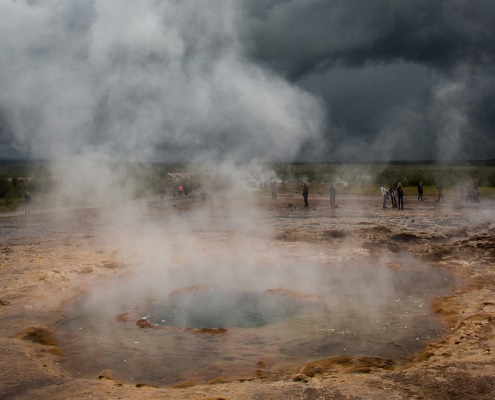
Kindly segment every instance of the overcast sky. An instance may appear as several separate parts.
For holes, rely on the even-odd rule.
[[[157,161],[228,159],[239,161],[357,161],[495,159],[495,1],[489,0],[73,0],[0,0],[0,158],[24,157],[65,159],[77,155]]]

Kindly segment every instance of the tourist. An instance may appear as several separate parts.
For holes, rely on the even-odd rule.
[[[392,205],[393,208],[397,208],[397,190],[392,184],[389,189],[389,195]]]
[[[307,183],[305,183],[301,186],[303,186],[303,193],[302,193],[304,200],[304,206],[305,208],[308,207],[308,201],[309,189]]]
[[[334,185],[332,184],[331,183],[329,188],[330,198],[330,202],[331,208],[335,208],[335,207],[336,201],[335,203],[336,197],[336,189]]]
[[[419,182],[417,187],[418,193],[418,201],[423,201],[423,186],[422,182]]]
[[[444,200],[443,195],[443,186],[442,182],[438,182],[437,186],[437,190],[438,196],[436,201]]]
[[[28,192],[26,192],[24,196],[24,202],[25,210],[25,214],[30,214],[30,208],[31,198],[31,194]]]
[[[384,184],[382,184],[381,187],[381,193],[383,200],[383,207],[384,209],[387,208],[387,203],[388,195],[389,195],[387,190]]]
[[[397,207],[399,210],[403,210],[404,208],[404,197],[402,183],[400,182],[398,182],[397,187]]]

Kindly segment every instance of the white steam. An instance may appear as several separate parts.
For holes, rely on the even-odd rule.
[[[306,139],[319,137],[324,119],[323,108],[317,99],[248,59],[239,39],[239,11],[235,2],[211,1],[199,7],[196,1],[121,1],[117,3],[105,0],[75,1],[48,0],[42,1],[1,2],[0,47],[2,54],[0,81],[3,89],[0,95],[0,112],[13,136],[12,143],[20,150],[28,148],[31,156],[38,158],[68,159],[77,154],[95,154],[103,158],[123,158],[127,160],[155,160],[228,159],[247,161],[253,158],[278,159],[292,159]]]

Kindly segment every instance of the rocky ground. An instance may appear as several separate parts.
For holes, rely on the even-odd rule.
[[[220,195],[202,214],[197,229],[199,246],[235,246],[240,236],[257,248],[297,248],[301,258],[321,253],[329,254],[328,263],[351,263],[355,260],[386,259],[406,252],[432,268],[445,268],[454,275],[458,284],[448,294],[437,297],[430,306],[449,329],[447,336],[427,344],[423,351],[411,355],[407,363],[362,356],[341,356],[297,366],[291,379],[264,379],[272,373],[269,365],[259,365],[258,372],[246,377],[220,376],[208,383],[190,381],[171,387],[155,387],[145,382],[124,382],[109,371],[99,371],[90,379],[73,376],[61,367],[59,361],[63,355],[56,338],[56,323],[63,318],[66,303],[78,293],[88,289],[96,280],[125,277],[129,272],[125,264],[133,257],[131,248],[122,252],[112,238],[125,228],[146,236],[144,228],[133,219],[122,224],[107,217],[136,206],[145,218],[157,220],[174,214],[174,220],[187,219],[205,207],[196,199],[170,199],[162,207],[156,201],[141,205],[79,210],[32,210],[30,216],[20,212],[0,215],[0,399],[69,399],[85,398],[108,399],[398,399],[495,399],[495,271],[495,232],[494,228],[495,202],[482,199],[481,203],[465,203],[448,198],[443,202],[406,198],[404,210],[382,209],[380,198],[354,195],[337,195],[337,208],[330,209],[326,195],[310,194],[310,207],[304,208],[301,196],[288,190],[273,201],[269,192],[258,195],[250,227],[239,231],[233,229],[232,216],[246,214],[250,208],[245,199],[228,202]],[[401,269],[400,263],[389,262],[388,268]]]

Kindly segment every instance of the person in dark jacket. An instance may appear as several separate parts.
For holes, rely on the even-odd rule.
[[[423,201],[423,186],[422,182],[419,182],[418,185],[417,189],[418,191],[418,201]]]
[[[307,183],[304,183],[303,186],[303,193],[302,193],[304,200],[305,206],[303,207],[308,207],[308,199],[309,191]]]
[[[397,192],[397,209],[399,210],[403,210],[404,208],[404,197],[402,183],[400,182],[399,181],[396,188]]]
[[[392,185],[389,189],[389,195],[392,205],[393,208],[397,208],[397,201],[398,195],[396,187]]]

